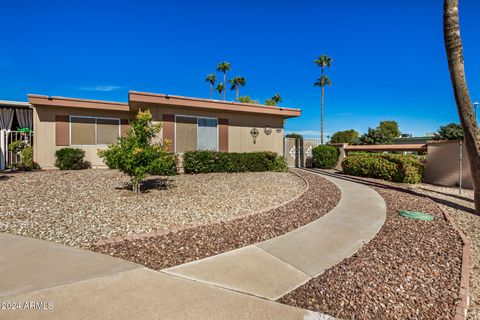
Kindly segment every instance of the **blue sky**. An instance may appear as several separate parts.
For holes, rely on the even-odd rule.
[[[287,121],[286,130],[316,135],[320,126],[320,89],[311,86],[321,72],[312,62],[318,55],[327,54],[335,59],[328,73],[334,85],[326,90],[325,133],[353,128],[361,132],[377,125],[380,120],[398,120],[402,132],[422,135],[458,118],[452,93],[443,42],[442,23],[442,0],[335,1],[195,1],[26,1],[3,1],[0,16],[1,39],[0,62],[0,99],[25,101],[27,93],[126,101],[128,90],[145,91],[202,97],[209,97],[209,88],[204,79],[220,61],[227,60],[233,65],[229,76],[246,76],[247,85],[240,93],[262,101],[278,92],[283,96],[283,106],[303,108],[303,117]],[[473,100],[480,100],[480,3],[475,0],[461,0],[460,13],[467,77]]]

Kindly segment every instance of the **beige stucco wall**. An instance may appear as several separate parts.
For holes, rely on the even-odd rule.
[[[127,118],[131,115],[126,112],[122,112],[98,110],[81,109],[73,108],[65,108],[40,106],[34,109],[33,115],[34,125],[34,159],[44,169],[54,168],[56,150],[67,147],[65,146],[56,146],[55,137],[56,124],[55,119],[56,115],[89,116],[99,117],[118,118],[123,119]],[[97,155],[97,150],[104,148],[100,146],[85,146],[77,147],[85,151],[85,160],[90,161],[93,167],[103,167],[104,165],[101,159]]]
[[[448,142],[434,143],[429,143],[428,146],[426,166],[425,165],[424,181],[430,183],[439,185],[455,187],[459,185],[460,159],[460,146],[458,141],[449,141]],[[462,163],[463,167],[462,184],[464,188],[473,188],[473,184],[468,157],[465,146],[463,146],[463,159]]]
[[[278,116],[219,111],[202,110],[186,108],[176,108],[164,106],[155,105],[142,107],[142,109],[150,109],[155,122],[161,122],[164,114],[187,115],[220,118],[225,118],[229,120],[228,138],[229,152],[273,151],[281,155],[283,154],[283,117]],[[34,133],[35,137],[34,148],[34,157],[42,168],[53,168],[55,160],[55,151],[66,146],[56,146],[55,139],[55,115],[70,115],[117,118],[133,118],[135,113],[87,109],[38,106],[34,108]],[[98,146],[80,146],[86,153],[85,159],[91,162],[94,167],[104,166],[102,160],[97,156]],[[259,134],[255,144],[250,132],[254,128],[258,128]],[[271,128],[271,134],[267,135],[264,130],[267,126]],[[162,131],[159,136],[162,137]]]
[[[163,114],[168,114],[220,118],[225,118],[229,120],[228,140],[229,148],[229,152],[273,151],[281,155],[283,154],[283,118],[278,116],[240,113],[230,113],[223,111],[200,110],[187,108],[177,108],[154,105],[142,107],[147,108],[152,112],[154,119],[159,120],[163,119]],[[255,144],[250,132],[254,128],[258,128],[259,134]],[[264,130],[268,125],[272,130],[271,134],[267,135]]]

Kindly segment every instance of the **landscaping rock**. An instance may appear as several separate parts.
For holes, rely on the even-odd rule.
[[[359,178],[350,179],[362,182],[372,187],[385,199],[387,206],[387,219],[377,236],[353,255],[280,299],[280,302],[328,314],[343,319],[453,319],[459,291],[461,273],[462,245],[461,238],[448,222],[435,202],[406,188],[376,180]],[[437,217],[432,221],[420,221],[408,219],[399,215],[399,210],[423,211]]]
[[[340,198],[340,191],[334,184],[316,175],[302,171],[297,172],[307,179],[310,185],[308,190],[303,195],[283,206],[266,212],[249,215],[232,220],[220,222],[153,235],[127,238],[122,240],[97,244],[91,249],[142,264],[150,268],[158,270],[214,255],[272,238],[290,231],[317,219],[332,209],[338,202]]]

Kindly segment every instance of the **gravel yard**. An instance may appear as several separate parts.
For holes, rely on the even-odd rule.
[[[89,248],[98,241],[115,237],[181,228],[194,225],[208,224],[220,220],[226,220],[255,211],[274,206],[290,199],[303,191],[306,186],[304,181],[294,174],[266,172],[257,173],[187,175],[169,177],[164,181],[156,177],[148,179],[144,194],[136,195],[126,189],[128,178],[115,170],[90,169],[78,171],[41,171],[37,172],[0,175],[0,231],[53,241],[76,247]]]
[[[470,260],[470,294],[471,298],[468,319],[480,319],[480,231],[480,216],[474,214],[473,190],[464,190],[460,196],[458,188],[452,188],[437,186],[426,184],[422,184],[414,188],[415,191],[427,195],[432,199],[438,202],[449,214],[455,221],[457,225],[470,240],[471,257]]]
[[[355,254],[280,299],[280,302],[321,312],[343,319],[453,319],[460,285],[462,249],[463,244],[459,235],[446,220],[443,213],[435,202],[403,187],[376,180],[345,176],[345,178],[363,182],[372,187],[385,199],[387,206],[387,220],[377,236]],[[398,211],[403,209],[421,211],[436,215],[435,221],[414,221],[399,216]]]
[[[334,208],[340,199],[340,190],[332,183],[316,175],[301,171],[296,171],[309,182],[309,188],[303,195],[283,206],[265,212],[249,215],[225,222],[221,222],[144,237],[133,237],[122,240],[97,244],[91,249],[142,264],[150,268],[158,270],[214,255],[265,240],[285,233],[317,219]]]

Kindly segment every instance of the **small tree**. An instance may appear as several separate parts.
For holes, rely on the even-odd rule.
[[[353,144],[357,142],[359,138],[360,137],[358,132],[353,129],[348,130],[335,132],[331,138],[330,143],[344,143]]]
[[[167,150],[167,143],[152,143],[152,139],[160,132],[161,124],[152,124],[152,116],[149,110],[145,111],[140,110],[137,115],[135,120],[130,123],[131,128],[128,132],[126,137],[118,139],[117,143],[109,145],[106,150],[99,150],[99,155],[110,169],[118,169],[130,177],[132,188],[135,193],[140,193],[141,183],[149,174],[155,174],[159,172],[164,172],[167,174],[174,174],[173,168],[166,169],[172,162],[173,155],[170,155]]]
[[[360,137],[360,144],[369,145],[392,144],[393,139],[401,135],[398,125],[397,121],[381,121],[379,125],[375,129],[369,128],[367,133]]]
[[[451,123],[444,126],[441,126],[435,134],[434,137],[435,140],[463,140],[463,130],[461,125],[455,123]]]

